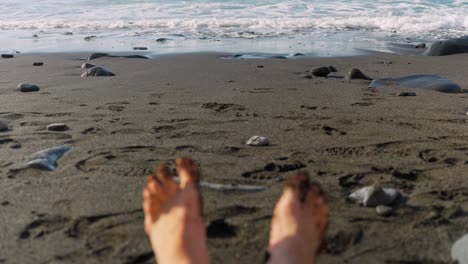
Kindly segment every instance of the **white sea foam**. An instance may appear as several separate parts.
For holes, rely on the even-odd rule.
[[[2,0],[0,26],[4,30],[61,30],[65,29],[77,32],[87,32],[91,31],[122,34],[127,31],[149,31],[160,34],[176,33],[196,37],[227,37],[246,38],[279,36],[302,35],[315,30],[340,31],[346,30],[393,31],[406,35],[418,34],[439,36],[444,34],[459,35],[468,34],[468,1],[464,0],[447,1],[435,0],[400,1],[370,0],[366,1],[344,0],[315,1],[311,0],[271,1],[219,0],[215,1],[201,0],[196,1],[160,0],[92,0],[46,0],[42,1],[22,0]]]
[[[157,47],[158,52],[180,51],[183,44],[182,51],[198,51],[200,42],[194,43],[200,39],[218,41],[222,42],[201,43],[204,51],[227,51],[226,42],[239,47],[233,40],[243,41],[245,48],[254,47],[265,52],[307,52],[321,50],[321,55],[328,55],[331,50],[343,50],[352,47],[366,49],[373,45],[381,45],[386,41],[432,41],[438,39],[468,35],[468,0],[401,0],[397,1],[379,0],[206,0],[68,0],[1,0],[0,9],[0,41],[4,49],[40,50],[55,47],[64,50],[64,44],[58,41],[74,41],[88,35],[100,36],[99,43],[88,42],[85,48],[94,50],[99,47],[114,48],[118,50],[125,50],[133,43],[150,46],[158,37],[181,38],[185,41]],[[66,48],[79,49],[84,46],[82,42],[75,44],[67,42]],[[32,42],[31,38],[35,33],[40,37]],[[73,36],[65,35],[64,32],[73,32]],[[252,38],[258,42],[249,42]],[[377,47],[373,49],[385,51]]]

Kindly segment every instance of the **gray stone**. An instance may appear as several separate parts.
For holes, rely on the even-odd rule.
[[[82,69],[88,69],[94,67],[95,67],[95,65],[87,63],[83,63],[81,66]]]
[[[466,235],[455,242],[451,249],[451,253],[452,259],[458,261],[458,264],[468,264],[468,234]]]
[[[349,80],[358,79],[368,80],[372,80],[373,79],[367,76],[360,70],[356,68],[354,68],[350,70],[346,76],[345,79]]]
[[[17,88],[18,88],[19,91],[24,92],[35,92],[40,90],[39,86],[35,85],[36,84],[32,84],[22,83],[24,84],[19,84]]]
[[[254,146],[266,146],[270,144],[269,139],[265,137],[261,136],[252,136],[246,143],[247,145]]]
[[[91,36],[86,36],[84,39],[84,40],[89,41],[94,39],[98,37],[93,35]]]
[[[456,83],[448,79],[434,75],[412,75],[398,78],[386,78],[376,79],[371,82],[369,86],[371,88],[377,88],[389,86],[398,86],[404,88],[417,88],[442,92],[449,93],[460,93],[463,91],[460,86]]]
[[[172,39],[164,38],[159,38],[155,40],[157,41],[156,42],[160,43],[164,43]]]
[[[9,128],[7,124],[1,121],[0,122],[0,132],[4,132],[9,130]]]
[[[364,187],[350,194],[349,197],[352,200],[367,207],[375,207],[381,205],[388,205],[395,201],[399,197],[400,193],[396,190],[392,188],[384,188],[377,184],[365,187]]]
[[[424,55],[431,56],[440,56],[456,54],[464,53],[468,53],[468,36],[464,36],[459,38],[446,40],[444,41],[437,41],[433,43],[430,47],[424,54]]]
[[[12,54],[1,54],[1,57],[5,59],[15,58],[14,57],[14,55]]]
[[[378,214],[382,216],[388,216],[392,214],[393,212],[393,208],[389,206],[381,205],[377,206],[376,209],[377,214]]]
[[[19,143],[15,143],[11,145],[10,148],[13,149],[18,149],[22,147],[23,146]]]
[[[335,68],[332,66],[327,66],[329,67],[323,66],[325,67],[318,67],[311,70],[311,74],[318,77],[326,77],[329,73],[333,72],[337,72],[336,68]]]
[[[416,96],[416,93],[414,92],[399,92],[395,95],[400,96],[404,96],[402,97],[411,96]]]
[[[34,61],[33,66],[42,66],[45,64],[42,62],[35,62]]]
[[[116,75],[107,69],[102,67],[97,67],[97,66],[89,69],[80,76],[85,77],[93,77],[110,76],[116,76]]]
[[[47,126],[47,130],[52,131],[65,131],[69,129],[69,128],[66,124],[62,123],[55,123],[51,124]]]
[[[46,149],[38,152],[32,155],[30,161],[25,166],[41,169],[53,171],[57,168],[57,160],[61,158],[64,154],[70,150],[72,150],[70,146],[66,145],[62,146]]]
[[[146,50],[149,48],[145,47],[133,47],[134,50]]]

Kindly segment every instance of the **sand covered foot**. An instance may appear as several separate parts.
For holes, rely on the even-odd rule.
[[[270,257],[268,263],[315,263],[315,259],[324,238],[328,221],[328,208],[322,192],[318,184],[310,183],[307,174],[299,173],[289,177],[285,188],[283,194],[275,206],[270,235],[269,249]]]
[[[173,180],[168,167],[164,165],[158,167],[155,174],[148,177],[148,181],[143,192],[143,205],[145,217],[145,230],[150,239],[158,264],[173,263],[209,263],[207,249],[205,228],[201,214],[201,204],[200,195],[198,189],[198,184],[200,176],[199,168],[190,158],[177,159],[177,169],[180,180],[180,185]]]

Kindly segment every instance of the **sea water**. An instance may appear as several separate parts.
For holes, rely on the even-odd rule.
[[[358,48],[385,51],[385,42],[431,42],[438,39],[468,35],[468,0],[403,0],[397,1],[375,0],[294,0],[286,1],[266,0],[86,0],[0,0],[0,50],[41,51],[59,51],[102,50],[128,51],[134,46],[146,46],[154,53],[212,51],[286,53],[301,52],[322,55],[339,55]],[[164,43],[155,41],[159,38],[165,38],[170,40]],[[87,36],[97,36],[89,41],[83,40]]]

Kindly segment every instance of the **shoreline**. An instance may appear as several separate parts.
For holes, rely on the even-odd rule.
[[[239,38],[228,38],[196,39],[181,37],[153,37],[141,38],[128,36],[121,39],[116,37],[108,37],[89,35],[94,38],[85,41],[82,36],[68,36],[64,39],[56,39],[40,35],[36,37],[26,36],[17,39],[9,37],[0,38],[1,53],[9,53],[17,51],[29,54],[39,53],[43,54],[52,53],[113,52],[119,53],[128,52],[137,52],[134,48],[142,47],[146,48],[147,52],[155,55],[162,54],[175,54],[208,53],[212,52],[238,54],[271,54],[289,56],[298,53],[304,54],[310,57],[330,57],[363,55],[375,52],[382,52],[402,54],[416,54],[421,53],[425,50],[413,48],[422,43],[428,47],[433,41],[424,41],[418,38],[410,39],[393,38],[383,39],[353,39],[353,32],[342,32],[343,36],[339,37],[307,36],[298,36],[293,38],[279,37],[247,39]]]
[[[414,74],[436,74],[450,79],[468,90],[468,54],[438,57],[410,56],[383,53],[349,57],[321,57],[294,59],[222,59],[211,53],[166,55],[153,59],[100,58],[89,62],[110,69],[116,77],[80,77],[84,70],[79,67],[90,53],[63,53],[59,54],[20,54],[12,59],[0,59],[0,121],[7,123],[11,130],[0,133],[0,222],[4,223],[0,233],[0,263],[21,263],[81,262],[90,263],[153,263],[151,249],[144,233],[141,206],[141,187],[156,164],[168,162],[172,167],[176,156],[191,156],[202,165],[203,181],[212,184],[260,186],[265,188],[250,192],[202,187],[206,225],[221,219],[229,226],[208,239],[212,263],[260,263],[268,240],[269,223],[274,205],[281,191],[284,178],[298,169],[308,171],[327,193],[331,219],[325,250],[318,259],[318,263],[451,263],[450,247],[468,231],[468,208],[466,172],[468,168],[468,141],[467,95],[396,87],[368,88],[369,81],[342,79],[351,68],[358,68],[372,78],[397,77]],[[404,198],[387,217],[378,215],[374,208],[367,208],[348,201],[348,193],[377,181],[384,186],[398,189]],[[57,171],[44,171],[35,169],[15,170],[35,152],[65,144],[74,148],[58,160]],[[304,78],[311,68],[333,65],[338,71],[328,78]],[[244,144],[253,135],[267,136],[273,144],[267,147],[252,147]],[[15,87],[24,82],[37,84],[41,88],[39,92],[21,93]],[[70,128],[65,131],[48,131],[46,126],[53,123],[64,123]],[[412,97],[395,96],[400,91],[417,93]],[[31,66],[36,61],[45,62],[42,67]]]

